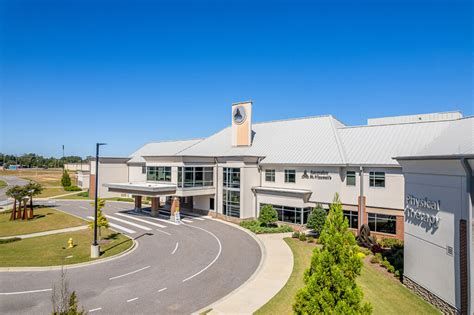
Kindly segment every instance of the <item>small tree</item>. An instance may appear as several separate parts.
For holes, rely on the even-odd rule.
[[[63,187],[67,187],[71,186],[71,180],[67,170],[64,170],[61,180],[61,183]]]
[[[42,185],[36,182],[30,181],[26,186],[25,184],[24,188],[27,192],[30,198],[30,210],[29,217],[31,220],[34,216],[33,207],[33,197],[40,194],[43,190],[43,189]]]
[[[102,214],[102,209],[105,205],[105,199],[100,198],[98,199],[97,210],[97,223],[99,239],[100,239],[101,235],[101,229],[102,227],[106,228],[110,227],[107,219],[103,213]],[[89,222],[89,227],[93,229],[94,227],[94,221]],[[91,202],[92,206],[95,206],[95,204]]]
[[[22,187],[18,185],[13,185],[15,186],[10,186],[5,193],[7,197],[13,198],[14,202],[11,215],[9,220],[14,220],[20,217],[21,211],[21,201],[23,197],[22,194]],[[17,203],[18,205],[18,210],[17,207]]]
[[[274,209],[272,205],[266,205],[261,208],[259,217],[259,221],[263,224],[267,226],[268,226],[275,223],[278,219],[278,214],[276,210]]]
[[[348,221],[344,218],[341,204],[337,193],[330,207],[329,213],[319,238],[322,248],[315,248],[312,256],[310,268],[306,270],[304,278],[305,286],[297,292],[293,309],[296,314],[317,314],[321,313],[338,314],[371,314],[371,304],[362,302],[363,293],[356,283],[356,277],[361,274],[362,262],[357,255],[357,247],[354,235],[348,229]]]
[[[314,230],[317,234],[318,235],[320,235],[322,229],[325,223],[327,216],[326,209],[325,211],[319,203],[312,211],[309,216],[307,222],[307,228]]]

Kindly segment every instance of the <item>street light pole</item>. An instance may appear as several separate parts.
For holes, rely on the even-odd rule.
[[[98,191],[99,187],[98,186],[99,164],[99,147],[102,145],[107,145],[104,143],[96,143],[96,153],[95,174],[95,183],[94,210],[94,238],[93,243],[91,247],[91,257],[94,258],[98,258],[100,255],[100,248],[97,242],[97,225],[98,217],[97,219],[98,209]]]

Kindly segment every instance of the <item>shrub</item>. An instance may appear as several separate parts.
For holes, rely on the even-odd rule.
[[[85,191],[86,192],[82,192],[78,194],[77,195],[77,196],[84,197],[89,197],[89,192]]]
[[[263,225],[260,221],[256,220],[245,220],[240,223],[240,227],[241,226],[251,231],[256,234],[277,233],[292,232],[293,230],[290,226],[286,225],[276,226],[270,226],[270,227]]]
[[[364,259],[366,256],[364,253],[360,252],[358,252],[357,255],[360,259]]]
[[[361,274],[362,260],[356,255],[357,247],[354,235],[348,230],[348,222],[344,218],[341,203],[337,194],[330,208],[328,216],[319,238],[322,248],[317,247],[314,249],[310,267],[305,272],[304,278],[305,286],[297,292],[293,306],[294,314],[370,314],[372,308],[370,304],[363,301],[363,291],[357,286],[356,277]]]
[[[299,240],[300,232],[299,231],[295,231],[294,233],[293,231],[292,238],[298,238]]]
[[[314,230],[317,234],[318,235],[320,234],[326,220],[327,215],[325,210],[323,209],[321,205],[318,204],[312,211],[309,216],[307,222],[307,228],[310,229]]]
[[[300,241],[306,241],[307,239],[307,237],[305,233],[300,233],[299,238]]]
[[[272,205],[264,205],[260,210],[259,221],[263,224],[267,226],[274,224],[278,219],[278,214],[276,210],[274,209]]]
[[[0,240],[0,244],[5,244],[14,242],[22,240],[20,239],[22,238],[14,237],[13,238],[1,239]]]
[[[315,242],[315,238],[312,236],[308,236],[307,239],[308,243],[314,243]]]
[[[384,248],[390,248],[403,246],[403,241],[400,240],[395,238],[383,238],[377,241],[380,246]]]
[[[67,187],[71,186],[71,180],[70,178],[67,170],[64,170],[61,180],[61,184],[63,187]]]
[[[83,190],[79,187],[74,185],[72,186],[68,186],[64,187],[64,190],[67,191],[79,191]]]

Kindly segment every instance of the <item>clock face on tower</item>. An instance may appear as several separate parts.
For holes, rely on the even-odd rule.
[[[233,119],[236,124],[241,124],[245,121],[246,117],[245,108],[242,106],[237,106],[234,108],[233,115]]]

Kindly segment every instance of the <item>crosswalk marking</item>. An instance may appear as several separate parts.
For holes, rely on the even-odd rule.
[[[116,213],[113,215],[116,215],[131,219],[141,222],[145,223],[162,228],[166,228],[167,227],[161,224],[156,223],[145,220],[132,215],[128,215],[120,213]]]
[[[188,223],[192,223],[193,221],[186,219],[181,219],[181,221]]]
[[[141,225],[131,222],[118,218],[112,216],[106,215],[106,218],[118,221],[126,224],[131,225],[136,227],[147,231],[151,231],[152,229],[145,226]]]
[[[109,221],[109,226],[110,226],[117,229],[122,230],[130,234],[134,234],[137,232],[133,230],[132,230],[117,224],[111,223]],[[92,220],[94,220],[94,217],[90,216],[86,217]]]

